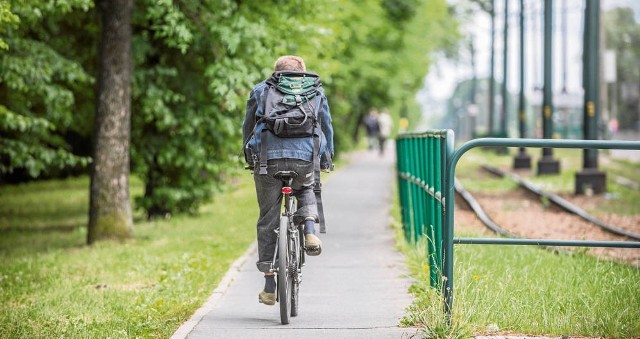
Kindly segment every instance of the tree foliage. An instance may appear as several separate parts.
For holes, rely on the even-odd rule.
[[[640,59],[640,23],[636,22],[633,9],[629,8],[616,8],[604,13],[605,41],[608,48],[614,50],[616,54],[616,77],[617,83],[613,86],[616,86],[620,89],[617,91],[618,97],[611,99],[618,101],[619,116],[620,126],[627,126],[631,128],[634,126],[640,126],[640,118],[637,113],[640,109],[640,65],[639,61]]]
[[[396,117],[402,112],[415,121],[420,115],[412,100],[423,80],[434,53],[452,47],[458,39],[457,24],[444,0],[366,0],[358,1],[326,0],[266,1],[260,2],[225,0],[142,0],[136,2],[132,20],[133,27],[132,148],[132,171],[145,182],[145,193],[135,201],[152,216],[183,212],[196,212],[199,205],[223,186],[230,171],[241,168],[241,124],[248,94],[253,85],[270,75],[276,57],[285,54],[302,55],[310,70],[320,74],[328,96],[335,127],[337,152],[346,151],[354,145],[362,116],[371,106],[388,107]],[[65,74],[39,80],[43,84],[53,86],[63,95],[41,103],[42,111],[20,110],[20,116],[35,121],[29,124],[42,131],[34,145],[48,145],[44,138],[53,128],[61,133],[72,128],[83,137],[91,130],[94,108],[86,104],[94,101],[94,92],[90,90],[96,70],[96,52],[86,46],[97,46],[96,18],[91,2],[78,0],[38,2],[30,0],[23,5],[11,7],[11,12],[31,23],[1,36],[8,42],[10,51],[20,46],[18,40],[38,42],[59,56],[57,67],[66,67]],[[39,96],[42,91],[30,84],[23,87],[22,101]],[[2,86],[16,88],[25,74],[9,79],[2,68]],[[14,101],[0,95],[0,102],[8,111],[17,112]],[[25,140],[26,134],[15,132],[16,141]],[[40,16],[25,14],[28,10],[41,12]],[[29,59],[29,68],[33,69],[38,62]],[[22,160],[13,166],[26,166]],[[72,108],[78,111],[69,118]]]
[[[303,38],[300,34],[307,29],[301,21],[305,16],[286,16],[287,13],[311,13],[310,3],[282,2],[277,7],[254,3],[245,4],[232,1],[193,1],[176,4],[169,1],[145,1],[141,7],[136,21],[137,33],[135,65],[137,71],[134,86],[134,110],[133,137],[134,147],[132,155],[136,165],[135,171],[146,183],[144,196],[136,201],[152,216],[178,212],[195,212],[199,204],[211,196],[212,191],[224,184],[224,175],[231,163],[236,165],[241,143],[240,128],[248,90],[264,75],[277,54],[288,51],[290,42]],[[287,41],[278,37],[288,36]]]
[[[71,12],[77,11],[86,13],[92,5],[90,1],[83,0],[55,1],[42,2],[33,0],[29,1],[2,2],[0,6],[0,43],[5,49],[0,56],[0,132],[3,136],[0,140],[0,176],[18,169],[35,178],[46,170],[60,169],[69,166],[86,165],[90,159],[74,155],[64,138],[66,132],[73,129],[75,119],[76,97],[82,91],[82,86],[90,85],[94,80],[81,66],[73,55],[67,55],[55,47],[64,44],[53,37],[61,33],[62,27],[59,20]]]

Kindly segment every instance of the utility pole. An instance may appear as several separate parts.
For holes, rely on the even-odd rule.
[[[488,109],[488,135],[492,137],[494,134],[494,126],[493,119],[495,106],[495,71],[494,73],[495,56],[495,0],[492,0],[491,5],[490,13],[491,17],[491,42],[490,65],[490,75]]]
[[[598,139],[597,127],[600,110],[600,78],[599,47],[600,37],[600,0],[586,0],[585,13],[585,17],[583,57],[583,79],[584,95],[583,118],[583,129],[584,139],[591,140]],[[586,194],[593,193],[598,194],[606,192],[606,177],[605,173],[598,170],[598,151],[594,149],[585,149],[583,152],[583,168],[581,172],[576,173],[575,184],[575,194]]]
[[[519,84],[520,88],[519,92],[518,109],[518,116],[519,138],[526,138],[526,120],[525,83],[525,77],[524,79],[525,71],[524,46],[525,42],[524,35],[525,24],[524,7],[524,0],[519,0],[519,25],[520,23],[519,38],[520,43],[519,50],[519,65],[520,71]],[[524,147],[520,147],[518,154],[514,157],[513,168],[516,169],[531,169],[531,159]]]
[[[544,0],[544,75],[542,115],[543,125],[543,138],[547,139],[551,139],[553,135],[553,95],[552,78],[553,74],[552,69],[552,31],[553,33],[552,24],[552,0]],[[560,165],[559,161],[553,158],[553,149],[549,148],[543,148],[542,153],[542,157],[538,162],[537,175],[552,174],[556,174],[560,172]]]
[[[508,81],[508,8],[509,0],[504,0],[504,13],[503,36],[503,79],[501,91],[502,103],[501,108],[500,125],[500,137],[507,137],[507,120],[508,98],[508,89],[507,85]],[[505,147],[504,152],[508,152]]]

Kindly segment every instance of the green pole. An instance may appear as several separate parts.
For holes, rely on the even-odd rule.
[[[419,216],[419,212],[417,204],[417,188],[414,182],[415,174],[415,161],[409,161],[409,169],[408,173],[411,179],[410,183],[411,191],[411,199],[412,221],[412,240],[414,243],[417,242],[419,234],[418,231]],[[416,139],[414,138],[409,139],[410,145],[410,153],[412,156],[416,154]]]
[[[552,82],[553,78],[552,67],[552,48],[553,44],[552,33],[552,0],[544,0],[544,67],[543,76],[544,80],[543,91],[543,137],[546,139],[551,139],[553,132],[553,122],[552,118],[553,112],[553,93]],[[546,156],[552,156],[552,149],[546,147],[543,154]]]
[[[519,33],[519,40],[520,44],[519,49],[519,66],[520,70],[519,77],[519,96],[518,107],[519,137],[524,139],[526,136],[526,127],[525,104],[525,95],[524,91],[525,87],[525,77],[524,79],[525,72],[524,45],[525,41],[524,32],[525,25],[524,24],[525,20],[524,15],[524,0],[519,0],[519,22],[520,26]],[[520,148],[521,153],[525,152],[525,148]]]
[[[598,139],[598,132],[597,128],[600,112],[600,102],[599,98],[600,90],[599,68],[600,32],[600,0],[586,0],[585,13],[584,41],[583,54],[583,82],[584,94],[583,117],[583,131],[584,139],[589,140],[594,140]],[[583,167],[582,171],[576,174],[576,182],[575,194],[584,194],[588,188],[597,194],[606,192],[606,176],[604,172],[598,171],[598,150],[594,149],[585,149],[583,152]]]
[[[406,241],[409,241],[407,223],[408,219],[407,214],[408,209],[406,191],[406,181],[403,177],[405,170],[405,166],[404,166],[406,155],[404,151],[405,143],[406,139],[402,137],[398,137],[396,141],[397,166],[398,180],[398,191],[400,203],[400,207],[402,222],[402,226],[404,235]]]
[[[490,64],[490,76],[488,106],[488,134],[493,137],[494,134],[494,124],[493,120],[495,107],[495,74],[494,70],[495,60],[495,0],[492,0],[491,3],[490,16],[491,14],[491,41]]]
[[[502,99],[501,111],[500,126],[500,137],[507,137],[507,122],[508,94],[508,89],[507,85],[508,81],[508,20],[509,0],[504,0],[504,14],[503,37],[503,79],[501,95]]]
[[[553,94],[552,79],[553,75],[552,70],[552,48],[553,44],[552,33],[553,33],[552,26],[552,0],[544,0],[544,67],[543,104],[542,108],[543,136],[544,139],[551,139],[553,136]],[[542,157],[538,162],[538,175],[545,174],[554,174],[559,173],[560,169],[559,162],[553,159],[553,150],[550,148],[543,148],[542,153]]]
[[[583,50],[584,65],[586,66],[583,79],[585,92],[584,97],[584,106],[583,110],[584,118],[584,135],[586,140],[593,140],[597,139],[597,116],[599,112],[599,64],[598,60],[599,42],[599,0],[586,0],[585,21],[586,26],[584,31],[587,49]],[[583,163],[584,168],[598,168],[597,150],[591,149],[584,150]]]
[[[525,25],[524,8],[524,0],[520,0],[519,3],[519,29],[519,66],[520,70],[519,77],[519,89],[518,112],[518,116],[519,138],[526,138],[526,116],[525,109],[526,111],[525,95],[524,90],[525,92],[525,60],[524,47],[525,43],[524,34]],[[520,147],[517,155],[515,156],[513,166],[514,169],[527,169],[531,168],[531,160],[524,147]]]
[[[435,235],[435,231],[436,225],[434,215],[434,207],[433,203],[435,199],[430,193],[434,186],[433,178],[436,174],[434,159],[437,154],[434,151],[433,145],[437,137],[433,134],[429,136],[428,141],[427,148],[425,149],[426,159],[428,159],[428,172],[424,179],[426,184],[425,189],[425,193],[428,199],[427,205],[428,213],[428,219],[427,224],[429,256],[430,278],[430,286],[436,289],[437,285],[437,249]]]
[[[435,160],[435,167],[434,169],[436,173],[434,187],[435,185],[434,192],[440,192],[440,200],[435,202],[437,207],[436,210],[437,215],[435,216],[436,220],[435,227],[435,240],[437,272],[442,272],[442,237],[443,219],[442,215],[443,211],[442,205],[443,205],[442,199],[443,195],[442,187],[442,179],[446,172],[446,161],[442,161],[446,154],[446,135],[443,131],[438,137],[437,142],[437,156]],[[440,279],[436,280],[440,285]]]
[[[452,130],[447,130],[446,139],[446,169],[443,176],[445,180],[443,184],[445,221],[442,233],[442,252],[441,256],[442,278],[442,293],[444,297],[444,310],[448,317],[448,322],[450,323],[453,306],[453,229],[454,213],[453,213],[455,197],[454,187],[455,167],[458,159],[454,157],[454,134]]]
[[[418,196],[418,204],[417,202],[419,219],[418,226],[419,224],[418,231],[419,233],[418,238],[422,238],[425,234],[425,225],[427,216],[426,213],[426,207],[427,198],[421,185],[424,180],[424,174],[426,170],[425,165],[425,161],[423,156],[425,147],[425,137],[420,137],[416,139],[417,147],[415,151],[414,156],[416,167],[416,184]]]

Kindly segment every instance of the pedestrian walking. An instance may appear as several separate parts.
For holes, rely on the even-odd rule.
[[[368,146],[369,150],[374,150],[378,142],[378,138],[380,131],[378,120],[378,113],[376,108],[371,108],[367,116],[364,117],[363,123],[365,127],[367,135],[368,142]]]
[[[380,154],[383,155],[384,153],[386,140],[390,137],[392,132],[393,126],[393,121],[387,109],[383,108],[380,113],[378,117],[379,133],[378,139]]]

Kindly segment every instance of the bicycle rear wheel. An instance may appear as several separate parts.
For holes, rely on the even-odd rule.
[[[294,317],[298,315],[299,301],[299,289],[301,278],[301,255],[302,255],[299,235],[294,237],[290,237],[291,247],[293,249],[292,254],[292,259],[289,264],[290,272],[292,276],[291,293],[291,316]]]
[[[280,309],[281,323],[284,325],[289,324],[290,317],[291,303],[292,276],[289,272],[289,264],[290,258],[288,248],[288,232],[289,218],[286,216],[282,216],[280,220],[278,246],[278,274],[277,281],[278,297],[280,305]]]

